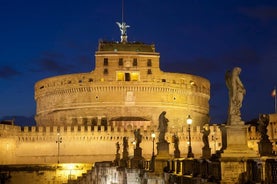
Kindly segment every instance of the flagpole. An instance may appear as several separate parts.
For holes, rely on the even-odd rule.
[[[277,112],[276,110],[277,108],[276,106],[277,106],[276,102],[277,98],[276,91],[276,85],[274,88],[275,92],[274,101],[275,111],[275,115]]]
[[[271,95],[274,99],[274,113],[277,114],[277,98],[276,85],[271,93]]]

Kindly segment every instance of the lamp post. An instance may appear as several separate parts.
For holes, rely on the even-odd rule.
[[[155,153],[154,152],[154,148],[155,136],[156,136],[154,132],[151,134],[153,144],[152,149],[152,157],[154,157]]]
[[[194,154],[192,153],[191,138],[191,133],[190,126],[192,123],[192,117],[191,119],[190,115],[189,114],[187,118],[186,122],[187,120],[188,129],[189,143],[188,147],[188,151],[187,158],[194,158]]]
[[[60,133],[57,134],[57,139],[56,143],[58,144],[58,165],[60,161],[60,143],[62,143],[62,136],[61,138]]]
[[[151,135],[152,139],[152,157],[150,163],[150,170],[153,171],[155,170],[155,163],[154,165],[155,159],[155,155],[154,148],[155,138],[156,136],[154,132],[153,131]]]

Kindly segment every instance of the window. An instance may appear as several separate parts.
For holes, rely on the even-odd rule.
[[[125,81],[130,81],[130,73],[125,73]]]
[[[137,66],[137,58],[134,58],[133,61],[133,66]]]
[[[108,74],[108,69],[105,68],[103,73],[106,74]]]
[[[147,66],[150,67],[152,66],[152,62],[151,59],[148,59],[147,62]]]
[[[117,72],[117,81],[123,81],[124,79],[124,73],[122,72]]]
[[[131,75],[131,81],[138,81],[139,79],[139,73],[137,72],[132,72]]]
[[[152,74],[152,70],[150,69],[148,69],[147,74]]]
[[[123,66],[123,58],[119,58],[118,64],[119,66]]]
[[[104,58],[104,66],[108,66],[108,58]]]
[[[162,79],[162,82],[166,82],[166,79]]]

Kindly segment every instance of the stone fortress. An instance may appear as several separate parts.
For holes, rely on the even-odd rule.
[[[160,55],[155,50],[155,46],[136,42],[127,42],[127,36],[121,35],[124,39],[119,42],[100,42],[95,55],[95,68],[92,72],[57,76],[41,80],[35,84],[35,99],[37,104],[36,121],[38,126],[30,127],[24,127],[1,125],[1,155],[6,155],[0,158],[0,164],[36,164],[61,162],[65,163],[76,162],[92,162],[104,160],[113,160],[116,149],[115,144],[122,141],[123,137],[128,137],[130,145],[134,138],[134,130],[140,129],[143,136],[142,147],[144,158],[150,158],[152,151],[152,142],[151,133],[157,132],[159,114],[166,110],[169,121],[169,130],[166,137],[170,143],[173,135],[177,133],[185,150],[187,146],[187,130],[186,119],[189,114],[193,117],[193,144],[201,145],[201,126],[209,122],[210,82],[206,79],[195,75],[164,72],[160,70],[159,61]],[[218,143],[220,148],[220,132],[218,127],[213,127],[217,133]],[[201,153],[201,146],[197,146],[195,151]],[[169,151],[173,154],[173,144]],[[130,146],[129,150],[130,154],[134,148]]]
[[[36,119],[37,125],[42,126],[85,125],[94,126],[99,125],[117,127],[126,126],[156,125],[159,114],[166,109],[168,117],[171,121],[172,126],[182,127],[185,122],[186,117],[190,114],[193,118],[196,125],[202,125],[209,122],[210,82],[206,79],[195,75],[163,72],[159,67],[160,63],[159,61],[160,55],[155,50],[155,46],[141,43],[125,42],[100,42],[98,48],[95,54],[95,68],[92,72],[86,73],[64,75],[43,79],[35,84],[35,98],[37,106]]]
[[[185,158],[188,148],[188,128],[185,120],[189,114],[193,120],[191,128],[191,142],[195,158],[201,158],[203,145],[202,136],[203,126],[208,123],[211,131],[208,137],[212,154],[224,147],[222,129],[223,125],[211,125],[209,118],[210,83],[207,79],[194,75],[164,72],[159,69],[159,54],[155,50],[155,46],[136,42],[128,42],[126,33],[122,30],[121,42],[100,42],[95,55],[95,68],[92,72],[57,76],[41,80],[35,84],[35,99],[37,104],[36,121],[38,126],[28,127],[23,127],[12,125],[0,124],[0,165],[30,164],[79,163],[92,163],[105,160],[114,160],[117,151],[116,144],[120,143],[121,149],[124,136],[128,138],[129,147],[128,151],[131,158],[134,154],[134,148],[132,144],[135,140],[134,131],[140,129],[142,137],[141,145],[143,158],[150,160],[153,152],[157,153],[156,148],[152,147],[154,141],[151,136],[152,132],[158,134],[158,118],[161,112],[166,111],[166,116],[169,120],[168,129],[165,135],[166,140],[170,143],[169,148],[169,154],[174,155],[174,145],[171,140],[174,135],[178,135],[181,156]],[[250,149],[258,153],[258,143],[260,136],[255,126],[248,127],[247,138],[247,144]],[[273,149],[276,153],[277,125],[277,114],[269,115],[268,135],[273,144]],[[125,27],[120,24],[121,30]]]

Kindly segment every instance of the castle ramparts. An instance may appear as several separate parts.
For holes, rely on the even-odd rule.
[[[154,132],[158,134],[156,126],[147,126],[120,128],[109,126],[38,126],[24,127],[0,124],[0,145],[1,149],[0,164],[41,164],[56,163],[59,161],[60,163],[79,162],[89,163],[98,161],[109,160],[114,160],[116,149],[116,143],[119,142],[121,146],[121,153],[123,137],[128,137],[129,149],[129,156],[133,155],[134,130],[140,128],[142,136],[142,141],[141,145],[143,152],[144,159],[151,159],[153,139],[150,134]],[[188,132],[186,127],[179,128],[171,127],[166,134],[166,138],[170,145],[170,154],[173,155],[174,149],[174,145],[172,141],[172,137],[175,133],[179,138],[179,146],[181,153],[184,157],[187,153]],[[203,144],[202,139],[202,135],[200,126],[195,126],[191,128],[191,136],[193,151],[196,157],[201,157]],[[212,153],[221,148],[222,144],[222,134],[219,125],[211,125],[210,127],[209,142]],[[259,140],[260,136],[255,127],[253,126],[249,128],[248,135],[248,146],[256,151],[258,150],[257,143]],[[156,146],[154,150],[156,154]]]

